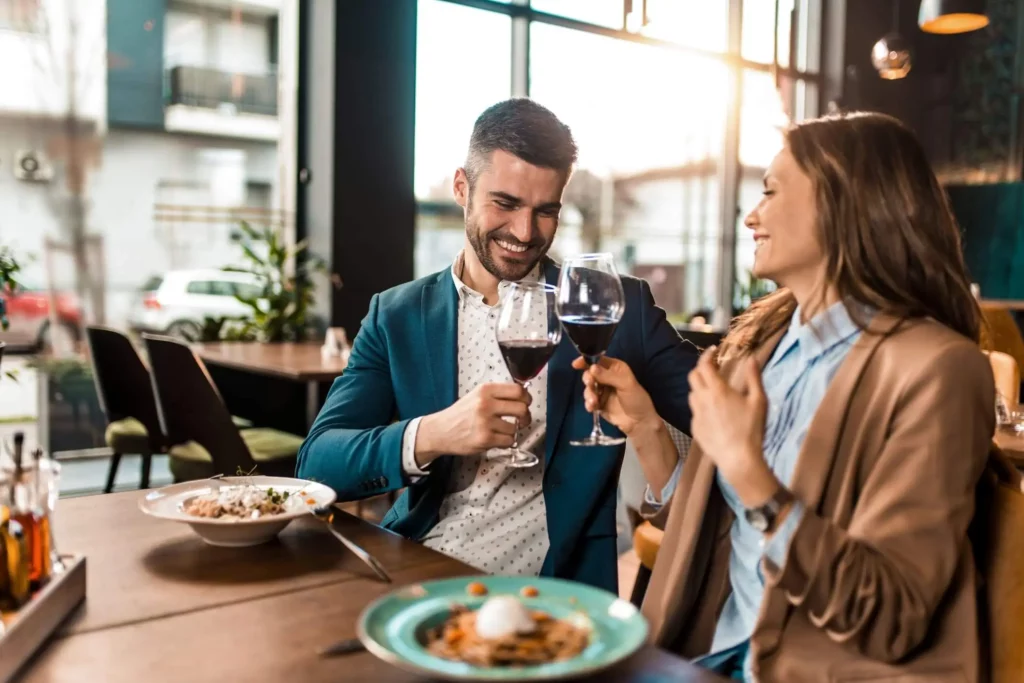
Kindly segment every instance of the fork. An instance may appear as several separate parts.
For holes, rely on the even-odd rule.
[[[377,559],[358,545],[348,539],[333,526],[334,512],[330,507],[309,508],[312,515],[325,523],[329,531],[348,549],[370,567],[381,580],[388,583],[393,583],[391,578]]]

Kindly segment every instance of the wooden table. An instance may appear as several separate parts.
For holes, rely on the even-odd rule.
[[[1014,465],[1019,468],[1024,468],[1024,434],[1019,434],[1008,428],[997,428],[996,434],[994,439],[997,445]]]
[[[342,374],[346,364],[340,359],[324,360],[321,355],[321,344],[316,342],[282,343],[221,342],[195,345],[194,350],[205,363],[306,383],[306,411],[307,427],[312,425],[320,409],[319,387],[321,382],[330,382]]]
[[[87,600],[22,672],[23,680],[34,683],[45,681],[190,681],[340,681],[412,682],[425,680],[394,668],[367,653],[325,659],[314,654],[318,647],[355,636],[356,617],[369,602],[397,586],[431,579],[478,573],[470,567],[344,513],[336,515],[337,528],[377,557],[391,574],[396,584],[384,585],[361,562],[342,548],[314,518],[295,520],[276,542],[255,548],[231,549],[207,546],[185,526],[144,516],[137,508],[138,492],[62,500],[56,521],[58,545],[63,552],[85,553],[88,559]],[[628,661],[591,681],[712,683],[725,680],[649,645]]]

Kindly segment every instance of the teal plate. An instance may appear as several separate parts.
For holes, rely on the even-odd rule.
[[[565,679],[591,674],[611,666],[637,651],[645,642],[649,630],[646,621],[634,605],[608,592],[580,583],[541,577],[476,576],[432,581],[405,587],[382,597],[366,607],[359,618],[357,633],[367,650],[382,660],[413,673],[460,681],[526,681]],[[427,652],[420,640],[426,630],[440,624],[448,615],[452,604],[458,603],[475,610],[489,597],[505,594],[517,595],[525,585],[538,588],[538,597],[521,599],[527,608],[541,610],[559,619],[586,616],[592,628],[590,643],[581,654],[569,660],[534,666],[485,668],[435,657]],[[466,586],[473,581],[483,583],[488,589],[487,596],[475,597],[467,595]]]

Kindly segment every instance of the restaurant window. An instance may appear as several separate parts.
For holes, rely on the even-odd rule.
[[[788,67],[792,63],[791,55],[797,44],[793,40],[793,29],[797,20],[797,7],[800,0],[743,0],[742,44],[741,53],[743,58],[760,63],[771,63],[777,50],[778,62],[782,67]],[[772,27],[777,25],[777,31],[773,36]]]
[[[684,320],[688,312],[711,305],[717,265],[718,225],[718,172],[724,136],[726,66],[718,60],[681,51],[634,43],[534,22],[530,36],[531,97],[553,110],[572,130],[580,149],[578,168],[567,190],[561,224],[554,248],[557,255],[602,249],[613,252],[622,271],[649,279],[656,299],[676,321]]]
[[[610,28],[623,28],[623,18],[624,0],[531,0],[531,7],[538,11]]]
[[[77,327],[80,341],[84,325],[101,324],[129,332],[151,298],[144,295],[173,271],[238,265],[243,249],[233,238],[243,217],[258,227],[273,225],[293,240],[298,1],[250,2],[232,0],[0,0],[0,51],[4,58],[4,86],[0,91],[0,159],[0,245],[12,248],[24,265],[20,280],[29,288],[54,291],[61,323]],[[39,297],[44,314],[22,318],[0,335],[8,343],[2,367],[21,370],[19,383],[0,381],[0,420],[25,419],[17,425],[31,443],[71,444],[69,451],[103,447],[103,428],[89,433],[85,426],[70,439],[53,433],[69,406],[52,405],[38,411],[36,370],[27,363],[38,346],[13,342],[33,339],[47,321],[46,297]],[[86,364],[84,343],[72,348],[42,348]],[[74,410],[100,412],[94,397]],[[154,462],[154,483],[167,473]],[[31,390],[25,400],[10,397]]]
[[[786,123],[818,114],[816,75],[821,0],[744,0],[740,54],[747,67],[727,66],[730,0],[624,2],[620,0],[517,0],[527,18],[515,24],[528,27],[525,37],[502,10],[489,11],[467,0],[419,0],[416,156],[416,193],[418,205],[416,276],[445,267],[463,243],[463,213],[451,200],[451,174],[463,161],[473,120],[485,107],[511,95],[513,71],[528,64],[528,78],[516,81],[520,90],[550,108],[571,127],[581,150],[578,167],[569,187],[553,252],[555,256],[598,248],[614,252],[622,270],[648,279],[658,301],[678,323],[698,313],[707,316],[718,304],[723,224],[732,220],[721,216],[724,143],[730,103],[730,69],[738,69],[741,82],[737,240],[735,289],[740,290],[753,253],[741,218],[759,200],[763,170],[779,148]],[[462,64],[460,80],[452,79],[450,64]],[[810,73],[810,79],[788,71],[789,67]],[[776,57],[782,71],[770,68]]]
[[[630,30],[646,36],[705,51],[722,53],[726,52],[728,45],[728,0],[703,0],[699,2],[680,2],[676,0],[647,0],[647,10],[646,23],[641,9],[630,14],[628,25]],[[640,2],[635,2],[634,7],[642,6]],[[760,0],[746,0],[754,3]]]
[[[23,32],[38,32],[42,27],[42,14],[40,6],[41,0],[0,0],[0,29]]]
[[[455,172],[465,161],[471,131],[476,118],[489,106],[511,95],[511,22],[507,16],[436,0],[420,0],[418,7],[415,154],[414,186],[418,207],[415,254],[415,276],[420,277],[448,266],[463,244],[465,230],[462,211],[452,200],[452,183]]]

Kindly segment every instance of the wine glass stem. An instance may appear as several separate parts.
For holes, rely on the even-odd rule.
[[[600,424],[600,409],[596,408],[593,413],[593,427],[592,431],[591,436],[596,438],[603,435]]]
[[[512,448],[512,460],[515,461],[520,459],[519,441],[520,429],[520,422],[518,418],[516,418],[515,425],[516,426]],[[529,390],[529,382],[524,382],[521,386],[528,392]]]

